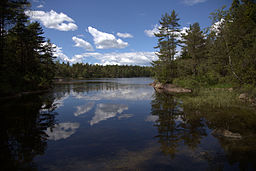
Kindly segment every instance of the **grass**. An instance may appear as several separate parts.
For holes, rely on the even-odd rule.
[[[202,88],[195,91],[194,91],[192,95],[190,95],[182,96],[181,99],[183,101],[183,105],[188,106],[191,108],[197,109],[208,106],[212,108],[218,108],[236,106],[242,103],[238,100],[238,95],[237,93],[233,91],[229,91],[225,89],[207,88]]]
[[[214,81],[210,82],[201,78],[189,77],[184,77],[182,78],[178,78],[174,79],[173,84],[177,85],[177,86],[185,88],[192,89],[193,93],[190,95],[183,96],[181,97],[184,104],[189,106],[193,108],[201,108],[205,106],[222,108],[223,107],[229,107],[242,105],[244,106],[245,104],[241,102],[238,98],[240,94],[245,93],[250,101],[254,101],[255,104],[256,100],[256,87],[252,85],[247,85],[245,84],[241,85],[237,83],[227,80],[220,79],[219,81],[215,82]]]

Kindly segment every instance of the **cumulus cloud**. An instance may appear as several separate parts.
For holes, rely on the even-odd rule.
[[[63,13],[58,13],[52,10],[50,12],[38,11],[34,11],[29,10],[25,11],[25,14],[30,17],[31,20],[40,21],[46,28],[50,28],[55,29],[62,31],[68,31],[73,30],[71,31],[77,30],[77,26],[78,25],[74,24],[74,20]]]
[[[118,53],[116,52],[108,53],[88,52],[80,54],[77,54],[70,58],[63,52],[62,47],[56,46],[58,45],[52,44],[55,48],[54,56],[58,58],[56,59],[62,61],[60,62],[78,63],[88,62],[88,58],[93,58],[97,60],[98,60],[97,64],[104,65],[133,65],[148,66],[152,65],[150,64],[153,60],[157,60],[158,58],[155,52],[130,52]]]
[[[88,51],[94,51],[94,50],[91,44],[88,42],[82,39],[75,36],[71,38],[73,39],[72,40],[76,43],[75,46],[77,47],[81,47]]]
[[[121,53],[114,52],[110,53],[85,53],[77,55],[76,55],[71,59],[75,61],[77,60],[81,60],[82,58],[86,60],[87,57],[92,57],[100,61],[99,62],[98,64],[105,65],[134,65],[149,66],[152,61],[157,59],[157,57],[155,54],[155,52],[131,52]]]
[[[88,31],[93,37],[93,39],[97,49],[105,49],[116,48],[120,48],[118,49],[124,48],[128,46],[128,43],[123,41],[124,40],[118,39],[112,34],[107,33],[99,31],[96,29],[92,27],[88,27]]]
[[[156,26],[155,24],[153,29],[145,30],[144,33],[149,37],[155,37],[154,33],[155,35],[155,33],[159,33],[159,30],[160,26],[156,24]]]
[[[63,53],[62,49],[63,48],[56,45],[54,43],[53,46],[55,49],[53,53],[53,56],[57,58],[57,60],[59,60],[63,62],[69,62],[73,63],[77,60],[74,59],[71,59],[66,55]]]
[[[155,25],[154,25],[153,29],[145,30],[144,33],[149,37],[155,37],[155,35],[153,35],[159,33],[159,28],[162,26],[157,24]],[[180,29],[180,32],[176,32],[176,33],[178,36],[178,38],[176,39],[180,40],[182,35],[182,34],[186,34],[186,30],[190,29],[188,27],[184,27]]]
[[[132,37],[134,36],[129,33],[119,33],[118,31],[117,35],[118,37],[125,38],[134,38]]]
[[[190,6],[200,3],[206,2],[208,0],[183,0],[183,3]]]
[[[212,25],[210,29],[211,31],[216,33],[217,36],[220,32],[221,26],[224,22],[225,20],[222,18],[221,20],[216,22]]]

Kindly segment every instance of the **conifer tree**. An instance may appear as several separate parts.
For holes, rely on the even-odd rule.
[[[192,25],[190,25],[190,27],[182,37],[183,39],[184,46],[182,50],[183,50],[183,54],[192,59],[193,65],[193,71],[194,76],[198,75],[198,66],[200,65],[201,61],[205,56],[205,37],[203,33],[200,28],[199,23],[198,24],[197,22]]]
[[[179,42],[178,40],[179,34],[179,22],[178,24],[179,19],[175,11],[173,10],[171,14],[165,13],[162,17],[160,21],[159,33],[156,33],[155,36],[158,37],[158,44],[155,48],[159,48],[159,52],[156,53],[159,59],[157,61],[153,61],[153,65],[155,72],[155,76],[158,81],[165,83],[169,82],[170,84],[176,76],[177,75],[177,71],[176,66],[174,61],[175,57],[176,52],[177,54],[176,48]]]

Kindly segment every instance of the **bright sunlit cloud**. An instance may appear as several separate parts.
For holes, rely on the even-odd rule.
[[[118,37],[125,38],[134,38],[132,37],[134,36],[129,33],[119,33],[118,31],[117,35]]]
[[[124,40],[118,39],[112,34],[107,33],[103,32],[100,31],[95,28],[89,26],[88,28],[88,32],[93,36],[94,44],[95,44],[97,49],[106,49],[115,48],[120,49],[124,48],[128,46],[128,43],[123,41]]]
[[[160,25],[157,24],[155,25],[154,26],[152,29],[146,30],[143,32],[149,37],[155,37],[155,34],[159,33],[159,31]]]
[[[94,51],[94,50],[91,44],[88,42],[82,39],[75,36],[71,38],[73,39],[72,40],[76,43],[75,46],[77,47],[81,47],[88,51]]]
[[[78,29],[76,28],[78,28],[76,24],[74,24],[74,20],[63,13],[58,13],[53,10],[52,10],[49,12],[39,11],[35,11],[28,10],[24,12],[26,13],[25,14],[30,17],[31,20],[40,21],[45,27],[62,31],[73,31]]]
[[[157,24],[151,29],[147,30],[144,31],[144,33],[149,37],[154,37],[156,36],[154,35],[159,33],[159,29],[161,26]],[[186,31],[190,28],[188,27],[184,27],[180,29],[180,32],[176,32],[176,33],[178,36],[178,38],[176,39],[181,40],[182,34],[186,34],[187,33]]]
[[[127,52],[121,53],[114,52],[110,53],[88,53],[78,54],[76,55],[71,59],[68,58],[67,60],[71,61],[74,63],[85,61],[88,57],[92,57],[98,60],[100,65],[134,65],[149,66],[152,61],[153,60],[157,60],[157,55],[156,57],[155,52]]]

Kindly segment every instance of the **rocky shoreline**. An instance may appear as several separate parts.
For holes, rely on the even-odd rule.
[[[175,93],[191,93],[192,91],[192,90],[184,88],[178,87],[176,85],[170,84],[163,84],[159,82],[154,82],[150,84],[156,91],[162,93],[160,92]]]

